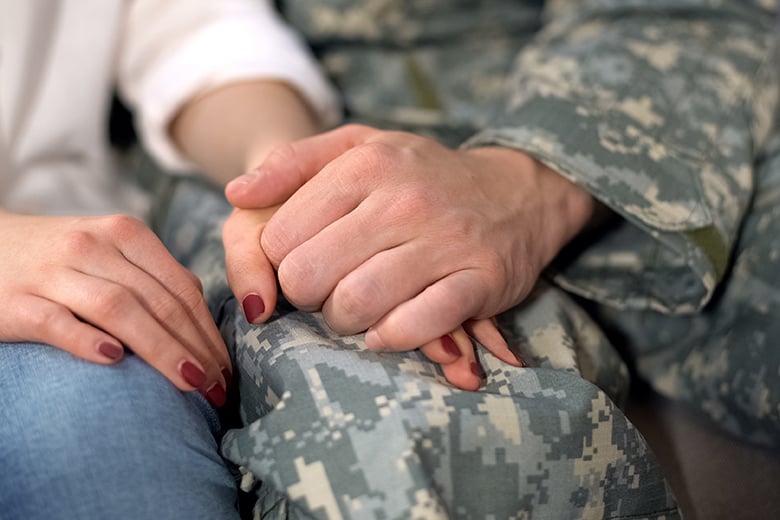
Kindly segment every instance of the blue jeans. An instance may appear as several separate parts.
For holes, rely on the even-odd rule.
[[[11,519],[131,519],[218,519],[237,518],[235,479],[218,452],[219,421],[216,413],[199,394],[181,392],[140,358],[129,354],[117,366],[107,367],[89,363],[51,346],[25,343],[0,344],[0,517]]]

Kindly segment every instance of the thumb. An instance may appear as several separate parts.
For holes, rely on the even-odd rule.
[[[242,306],[247,321],[251,323],[263,323],[272,315],[277,299],[277,287],[275,271],[260,245],[260,237],[266,223],[277,208],[250,210],[235,209],[223,226],[223,241],[225,248],[226,271],[229,284],[234,294]]]
[[[350,149],[366,141],[379,131],[369,127],[358,125],[348,125],[325,133],[281,145],[273,150],[259,167],[248,173],[234,179],[226,185],[225,194],[231,204],[239,208],[261,208],[281,204],[329,163]]]

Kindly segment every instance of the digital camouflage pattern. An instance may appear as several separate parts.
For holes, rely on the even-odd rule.
[[[617,406],[627,390],[627,371],[598,325],[562,289],[588,299],[603,330],[614,332],[639,372],[660,392],[703,411],[728,431],[753,441],[780,447],[780,182],[780,138],[777,130],[778,66],[774,44],[776,0],[459,0],[322,0],[282,0],[282,14],[308,38],[343,95],[348,118],[384,128],[400,128],[434,136],[453,146],[501,145],[526,150],[587,189],[618,216],[566,250],[549,271],[553,286],[541,282],[530,299],[500,317],[503,332],[532,368],[508,368],[479,349],[489,380],[481,392],[462,392],[445,383],[435,366],[416,353],[379,355],[364,350],[361,337],[334,337],[318,317],[282,305],[269,325],[248,327],[226,284],[217,228],[211,218],[226,211],[222,199],[183,187],[177,191],[166,242],[203,278],[209,300],[236,359],[244,427],[229,431],[222,443],[224,454],[242,468],[244,489],[257,495],[254,517],[470,518],[677,518],[676,504],[643,440]],[[197,217],[175,208],[199,208]]]
[[[338,337],[327,328],[321,315],[298,311],[282,301],[266,325],[249,325],[227,286],[218,217],[230,210],[220,195],[183,182],[177,188],[163,237],[176,256],[202,278],[210,307],[234,358],[243,427],[228,431],[222,442],[223,454],[242,469],[241,488],[256,497],[253,518],[594,518],[679,518],[675,500],[641,435],[613,403],[622,401],[628,389],[628,372],[597,326],[561,291],[542,282],[522,306],[499,317],[500,327],[511,345],[534,369],[512,368],[480,348],[479,357],[488,381],[479,392],[460,391],[447,383],[438,367],[418,352],[382,354],[366,350],[362,335]]]
[[[771,193],[777,183],[776,139],[780,66],[777,50],[778,4],[776,0],[678,0],[430,1],[413,3],[391,0],[329,0],[314,8],[304,0],[282,1],[286,16],[313,42],[325,66],[343,94],[348,116],[361,122],[431,134],[452,145],[501,145],[525,150],[586,189],[622,218],[572,245],[548,271],[556,285],[604,306],[602,314],[607,329],[617,331],[643,375],[667,397],[686,400],[735,434],[770,445],[780,445],[780,355],[775,332],[780,297],[779,238]],[[760,222],[762,232],[749,233]]]

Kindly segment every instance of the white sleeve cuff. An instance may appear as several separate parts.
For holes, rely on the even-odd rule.
[[[129,35],[120,64],[119,77],[121,91],[136,111],[138,130],[144,143],[152,155],[167,169],[182,171],[193,170],[195,166],[183,157],[169,135],[169,123],[184,103],[200,93],[229,83],[257,79],[269,79],[289,83],[305,99],[325,126],[336,125],[342,116],[337,94],[324,77],[312,55],[295,33],[285,26],[267,3],[254,0],[207,2],[210,6],[197,13],[203,2],[188,0],[167,0],[163,9],[157,1],[155,9],[139,7],[129,21],[129,33],[135,29],[141,34]]]

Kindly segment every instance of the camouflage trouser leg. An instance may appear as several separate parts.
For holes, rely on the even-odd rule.
[[[558,290],[541,285],[523,306],[500,317],[501,324],[512,344],[535,368],[521,369],[506,366],[480,348],[480,358],[487,373],[487,385],[479,392],[462,392],[447,384],[437,367],[418,353],[380,354],[365,350],[362,336],[337,337],[326,328],[320,315],[300,312],[282,303],[268,325],[248,326],[225,284],[218,226],[209,222],[219,210],[220,201],[183,186],[176,195],[165,241],[203,279],[209,301],[235,357],[244,427],[227,432],[223,440],[223,454],[243,470],[243,488],[256,494],[255,518],[311,517],[326,518],[678,518],[676,503],[641,435],[613,403],[626,390],[627,372],[607,342],[583,313]]]
[[[673,399],[685,402],[705,413],[727,430],[743,438],[766,445],[780,447],[780,135],[776,135],[766,155],[755,166],[755,196],[740,234],[731,269],[722,283],[722,288],[704,312],[688,317],[671,317],[655,313],[614,313],[608,317],[636,349],[638,371],[660,392]]]

